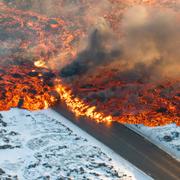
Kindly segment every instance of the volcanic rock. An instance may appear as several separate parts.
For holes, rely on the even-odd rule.
[[[11,75],[15,78],[22,78],[22,76],[20,75],[21,74],[15,73]]]

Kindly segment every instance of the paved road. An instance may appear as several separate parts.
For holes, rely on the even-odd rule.
[[[60,113],[82,129],[112,149],[121,156],[149,175],[155,179],[160,180],[180,180],[180,163],[175,160],[163,151],[158,148],[154,145],[149,142],[139,135],[122,125],[117,123],[114,123],[109,127],[103,124],[98,124],[91,120],[84,119],[76,120],[71,113],[66,111],[60,104],[53,109]]]

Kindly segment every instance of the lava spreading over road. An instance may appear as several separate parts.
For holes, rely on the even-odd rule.
[[[180,42],[178,39],[178,27],[172,26],[171,22],[179,22],[179,14],[178,1],[157,1],[153,0],[136,2],[131,0],[124,1],[118,0],[104,0],[102,4],[92,5],[93,1],[80,1],[74,5],[73,2],[68,2],[58,1],[54,4],[48,0],[40,1],[38,5],[30,2],[20,1],[16,0],[11,2],[6,1],[0,2],[0,55],[1,59],[0,66],[0,110],[7,110],[13,107],[18,107],[30,110],[35,110],[47,108],[52,106],[59,102],[63,103],[78,117],[84,116],[99,122],[109,123],[116,121],[121,123],[142,124],[149,126],[155,126],[173,123],[180,125],[180,121],[179,112],[180,108],[179,75],[174,69],[179,67],[178,61],[179,55],[176,49]],[[140,5],[162,9],[162,13],[157,13],[154,9],[147,10],[143,7],[138,6],[134,8],[132,7],[136,5]],[[153,14],[156,14],[149,21],[142,24],[145,18]],[[48,1],[53,6],[51,11],[45,8]],[[172,33],[171,38],[166,38],[167,33]],[[162,27],[160,35],[158,23]],[[37,7],[42,6],[42,13]],[[143,29],[143,32],[136,28],[138,23],[138,28]],[[169,15],[164,17],[163,11]],[[142,46],[146,46],[146,50],[142,50]],[[142,16],[136,16],[138,11]],[[149,32],[149,26],[154,27]],[[128,32],[127,38],[123,38],[126,34]],[[168,60],[162,59],[166,56]],[[168,31],[162,31],[163,28]],[[82,15],[79,12],[81,9]]]

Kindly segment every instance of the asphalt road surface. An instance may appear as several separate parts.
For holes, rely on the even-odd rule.
[[[62,115],[78,126],[85,131],[103,143],[113,150],[118,154],[146,173],[152,177],[157,180],[180,180],[180,163],[171,157],[166,153],[142,137],[131,130],[127,128],[123,125],[117,123],[113,123],[110,127],[104,124],[99,124],[91,120],[85,119],[76,120],[72,114],[66,110],[66,108],[61,105],[57,105],[54,109]]]

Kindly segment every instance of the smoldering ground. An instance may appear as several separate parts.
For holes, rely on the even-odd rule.
[[[133,80],[141,79],[145,77],[149,81],[153,81],[157,79],[162,80],[166,78],[178,78],[180,75],[179,68],[180,70],[180,53],[179,49],[180,45],[180,24],[178,19],[179,15],[176,11],[176,13],[169,9],[161,9],[139,6],[131,8],[125,13],[120,27],[123,32],[123,38],[117,38],[120,37],[113,34],[109,27],[106,31],[99,29],[95,29],[91,34],[87,48],[78,54],[77,58],[70,64],[61,69],[60,74],[61,77],[65,78],[82,75],[86,74],[89,70],[94,71],[98,65],[110,64],[114,61],[119,62],[119,67],[115,67],[121,69],[120,79]]]
[[[37,0],[39,1],[31,0],[26,1],[24,0],[0,0],[0,2],[4,2],[8,7],[22,10],[24,12],[29,11],[37,13],[53,20],[52,23],[57,22],[53,18],[62,19],[65,23],[62,29],[69,33],[70,38],[67,41],[79,31],[81,31],[82,34],[92,28],[92,24],[99,24],[99,18],[103,16],[106,11],[108,14],[108,8],[111,6],[108,0],[103,0],[96,2],[93,0],[84,1],[80,0],[76,1],[72,0]],[[52,36],[53,42],[52,44],[58,47],[55,53],[51,51],[49,54],[51,55],[47,61],[46,59],[47,66],[51,69],[58,67],[62,67],[69,59],[73,53],[69,52],[65,52],[62,40],[63,41],[66,41],[66,39],[61,40],[59,37],[59,34],[54,33],[52,29]],[[43,59],[41,58],[42,54],[46,54],[41,46],[40,47],[38,41],[37,44],[33,45],[31,49],[24,50],[23,56],[28,57],[27,59],[33,61],[39,59]],[[0,35],[6,38],[4,41],[11,40],[13,35],[13,42],[19,47],[21,43],[25,40],[27,41],[31,41],[32,37],[27,36],[23,36],[23,33],[18,33],[11,35],[12,33],[7,34],[4,30]],[[70,45],[74,49],[71,51],[76,51],[78,48],[78,43],[82,38],[80,35],[79,38],[75,37],[77,42],[73,41]],[[51,21],[47,21],[47,26],[42,30],[46,32],[51,31],[48,25],[51,25]],[[34,49],[38,49],[38,50],[43,52],[40,56],[40,57],[36,57],[35,55]],[[6,49],[6,54],[9,55],[13,54],[12,50],[8,47],[8,52]],[[42,39],[44,41],[50,41],[47,36]],[[44,24],[40,22],[40,29]],[[18,48],[17,53],[19,54],[20,50]],[[38,33],[36,38],[33,39],[38,39]],[[7,45],[10,47],[11,42]],[[62,27],[60,27],[59,31],[61,31]],[[15,42],[16,39],[20,41]],[[4,43],[3,46],[4,49]]]

